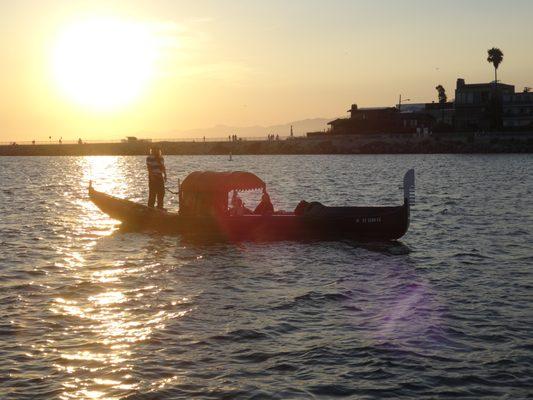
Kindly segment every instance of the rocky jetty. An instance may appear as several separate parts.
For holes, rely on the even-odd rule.
[[[369,135],[363,136],[338,136],[326,135],[314,138],[294,138],[269,141],[263,140],[213,141],[167,141],[157,142],[165,155],[201,155],[288,154],[423,154],[446,153],[533,153],[533,133],[454,134],[423,136],[404,134]],[[152,142],[139,141],[131,143],[40,144],[0,145],[0,156],[79,156],[102,155],[143,155],[147,153]]]

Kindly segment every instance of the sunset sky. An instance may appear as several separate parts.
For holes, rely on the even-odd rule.
[[[0,1],[0,141],[47,140],[48,136],[65,139],[118,139],[128,135],[158,138],[180,136],[180,132],[220,124],[235,126],[270,125],[309,118],[343,116],[352,102],[364,106],[394,105],[400,93],[417,103],[436,100],[435,85],[442,84],[452,98],[456,79],[461,76],[469,82],[485,82],[493,80],[493,69],[486,61],[486,49],[495,46],[501,48],[506,56],[499,70],[499,79],[516,87],[533,86],[533,53],[531,49],[533,0],[451,0],[377,0],[161,1],[49,1]]]

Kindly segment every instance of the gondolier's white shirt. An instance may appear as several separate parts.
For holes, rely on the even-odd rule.
[[[150,174],[153,175],[161,175],[161,177],[163,173],[164,161],[163,157],[157,158],[153,155],[149,155],[146,160],[147,166]]]

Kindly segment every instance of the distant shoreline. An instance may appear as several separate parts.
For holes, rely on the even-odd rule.
[[[312,138],[294,138],[270,141],[264,140],[220,141],[165,141],[155,142],[141,141],[121,143],[48,144],[0,145],[0,156],[83,156],[106,155],[116,156],[133,155],[145,155],[151,145],[156,144],[161,147],[165,155],[248,155],[348,154],[461,154],[476,153],[480,154],[497,153],[533,153],[533,132],[522,132],[518,133],[486,133],[482,134],[464,133],[455,133],[426,136],[420,136],[409,134],[389,134],[338,136],[328,135]]]

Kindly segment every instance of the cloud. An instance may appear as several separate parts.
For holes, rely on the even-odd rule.
[[[244,64],[232,62],[228,62],[220,61],[222,62],[207,63],[205,64],[191,65],[181,68],[176,74],[183,78],[200,78],[210,80],[219,80],[230,81],[233,83],[237,83],[246,81],[251,76],[252,70]]]
[[[162,79],[174,78],[181,79],[193,79],[200,78],[206,80],[221,80],[234,83],[245,82],[251,77],[252,69],[244,63],[225,59],[218,54],[209,31],[205,26],[214,20],[211,18],[198,18],[184,22],[164,21],[153,22],[149,26],[156,40],[159,55],[158,64],[158,76]]]

